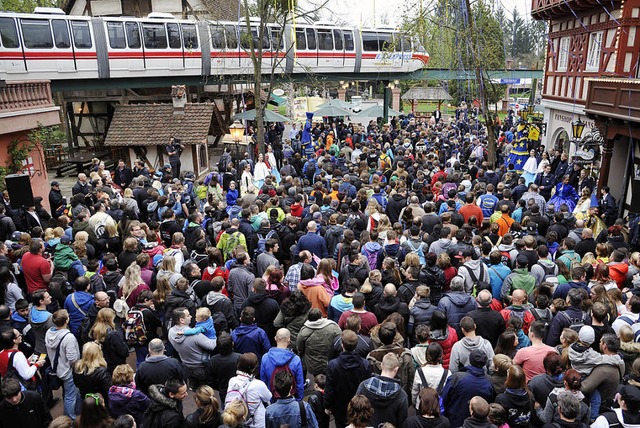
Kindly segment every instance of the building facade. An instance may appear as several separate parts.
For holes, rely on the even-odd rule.
[[[640,0],[611,1],[591,0],[532,0],[532,18],[549,21],[549,31],[541,105],[545,108],[544,120],[547,124],[547,131],[543,143],[547,147],[561,148],[571,154],[575,153],[578,145],[572,140],[572,122],[580,119],[586,124],[582,140],[589,139],[599,141],[602,154],[599,177],[598,189],[609,184],[613,196],[620,202],[621,212],[632,210],[632,187],[640,157],[636,129],[640,123],[639,61],[640,47]]]

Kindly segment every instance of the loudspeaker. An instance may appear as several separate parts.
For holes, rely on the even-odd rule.
[[[636,179],[632,179],[632,195],[630,203],[630,208],[628,209],[632,212],[639,213],[640,211],[640,180]]]
[[[5,176],[6,188],[8,192],[12,207],[15,208],[29,207],[34,205],[34,201],[30,179],[28,174],[14,174]]]

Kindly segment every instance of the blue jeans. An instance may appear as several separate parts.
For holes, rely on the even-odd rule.
[[[144,362],[148,353],[148,349],[147,346],[135,345],[136,359],[136,368],[138,368],[141,363]]]
[[[76,419],[76,403],[78,394],[77,390],[73,381],[73,376],[70,374],[68,378],[63,380],[63,394],[64,414],[74,420]]]

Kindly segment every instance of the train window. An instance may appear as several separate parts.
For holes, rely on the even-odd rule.
[[[86,21],[72,21],[71,23],[72,31],[75,47],[79,49],[88,49],[92,47],[91,33],[89,27],[89,23]]]
[[[275,27],[274,27],[270,29],[271,35],[271,46],[272,44],[274,50],[280,50],[280,51],[284,50],[284,34],[282,33],[281,28]],[[279,41],[280,43],[277,42]]]
[[[353,32],[351,31],[343,31],[344,41],[345,50],[348,51],[353,51],[355,46],[354,45]]]
[[[223,27],[218,26],[214,25],[210,25],[211,41],[212,48],[217,50],[221,50],[225,49],[225,36]]]
[[[14,20],[10,18],[0,18],[0,35],[1,45],[7,48],[19,48],[17,29]]]
[[[299,50],[306,50],[306,39],[304,31],[304,29],[296,29],[296,49]]]
[[[308,28],[306,29],[307,41],[307,48],[310,50],[316,50],[317,48],[316,37],[315,30],[312,28]]]
[[[270,37],[268,30],[268,29],[265,28],[263,33],[262,48],[264,50],[268,50],[271,48]],[[259,31],[261,31],[257,28],[253,27],[251,31],[253,36],[254,42],[254,47],[258,47],[257,46],[259,42]]]
[[[107,31],[109,40],[109,44],[112,49],[122,49],[126,48],[125,32],[124,30],[123,23],[119,22],[107,22]],[[54,35],[55,33],[55,27],[54,29]]]
[[[9,18],[0,18],[0,37],[3,47],[8,48],[17,48],[19,47],[17,30],[14,19]]]
[[[238,46],[237,34],[237,30],[235,26],[225,26],[224,29],[225,29],[226,43],[227,48],[235,50]]]
[[[21,23],[25,46],[25,47],[34,49],[35,48],[53,48],[53,41],[49,23],[49,20],[29,19],[23,19]]]
[[[52,20],[51,23],[53,31],[55,46],[57,48],[66,49],[71,47],[69,32],[66,21],[59,19],[55,20]]]
[[[343,46],[342,31],[338,29],[334,29],[333,32],[335,45],[335,49],[338,50],[343,50]]]
[[[379,47],[381,51],[386,51],[384,52],[392,51],[393,49],[393,43],[392,36],[390,33],[386,33],[380,32],[378,35]]]
[[[402,50],[405,52],[411,52],[411,40],[407,37],[402,37]]]
[[[330,30],[317,30],[318,40],[318,50],[334,50],[333,42],[333,38]]]
[[[180,49],[182,46],[180,35],[180,30],[178,24],[174,23],[167,23],[167,30],[169,38],[169,47],[175,49]]]
[[[371,32],[363,31],[362,34],[363,51],[379,51],[378,44],[378,40],[376,32]]]
[[[195,25],[191,24],[182,24],[182,30],[184,42],[184,47],[187,49],[197,49],[199,45],[198,46],[198,41],[196,29]]]
[[[143,23],[142,25],[144,40],[144,44],[145,48],[150,49],[167,49],[167,44],[166,29],[164,24],[147,23]]]
[[[126,22],[125,24],[126,34],[128,46],[131,49],[141,49],[141,40],[140,31],[138,23],[134,22]]]

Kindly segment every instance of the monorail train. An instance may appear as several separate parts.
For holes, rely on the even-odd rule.
[[[129,78],[143,77],[239,75],[253,74],[253,66],[248,52],[249,38],[253,37],[255,47],[258,42],[258,24],[253,20],[249,37],[244,22],[202,21],[178,19],[169,14],[152,13],[147,18],[67,16],[59,9],[37,8],[35,14],[0,13],[0,79],[5,81]],[[262,41],[264,73],[270,71],[275,60],[275,73],[348,73],[411,72],[426,66],[429,56],[418,42],[392,29],[357,29],[318,23],[314,25],[286,25],[284,30],[271,23]]]

